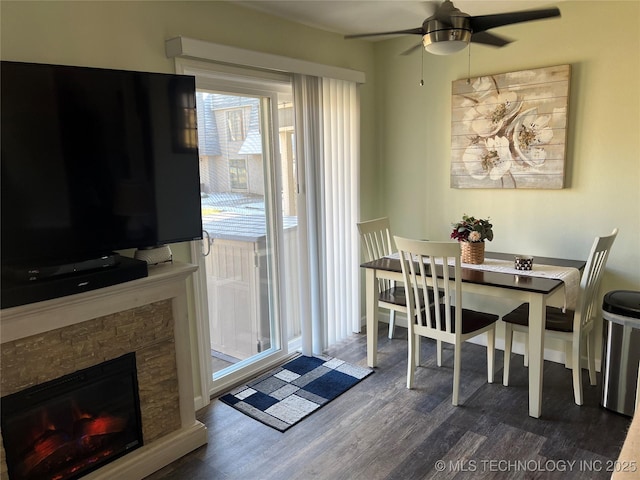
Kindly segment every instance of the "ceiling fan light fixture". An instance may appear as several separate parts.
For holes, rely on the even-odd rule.
[[[459,52],[468,46],[471,39],[471,31],[464,29],[453,28],[453,29],[440,30],[429,32],[423,36],[423,44],[426,51],[433,54],[440,55],[447,55]]]

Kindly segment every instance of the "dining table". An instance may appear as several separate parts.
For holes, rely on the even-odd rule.
[[[586,261],[546,257],[535,257],[533,271],[523,272],[508,268],[490,268],[491,263],[513,263],[516,255],[502,252],[485,252],[487,267],[462,263],[462,292],[512,300],[519,303],[529,302],[529,333],[528,337],[529,355],[528,380],[529,404],[529,415],[536,418],[541,417],[542,407],[541,403],[543,382],[544,336],[546,316],[546,307],[550,298],[564,293],[566,280],[545,273],[545,266],[562,270],[581,272],[586,267]],[[378,279],[385,279],[403,282],[400,258],[396,255],[384,257],[360,264],[365,270],[367,365],[372,368],[377,366],[378,334]],[[574,290],[580,285],[573,285]]]

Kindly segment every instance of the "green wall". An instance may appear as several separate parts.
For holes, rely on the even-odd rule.
[[[420,88],[421,54],[397,55],[414,43],[416,38],[399,38],[375,44],[377,146],[381,155],[380,189],[384,192],[384,207],[377,213],[389,216],[395,234],[434,239],[448,239],[451,223],[466,213],[479,217],[490,217],[494,224],[495,239],[486,248],[507,252],[585,259],[595,236],[608,233],[617,226],[620,230],[609,260],[603,291],[621,288],[640,290],[640,98],[639,94],[640,56],[640,1],[570,1],[558,3],[562,18],[510,26],[499,29],[499,33],[517,41],[501,49],[471,45],[470,76],[499,73],[564,64],[571,64],[570,100],[567,147],[566,188],[561,190],[454,189],[450,187],[451,82],[468,76],[469,55],[467,50],[451,56],[424,55],[424,86]],[[609,19],[615,10],[615,28],[604,28],[603,19]]]

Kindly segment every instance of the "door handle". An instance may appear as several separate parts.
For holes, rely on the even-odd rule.
[[[203,230],[203,241],[206,245],[207,247],[206,252],[205,252],[204,248],[202,253],[204,257],[208,256],[210,254],[213,241],[208,231],[207,230]]]

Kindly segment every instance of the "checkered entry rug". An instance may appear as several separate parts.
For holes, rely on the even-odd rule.
[[[356,366],[328,356],[300,356],[243,385],[222,396],[220,400],[247,415],[273,428],[283,432],[348,390],[369,375],[373,373],[372,369]]]

